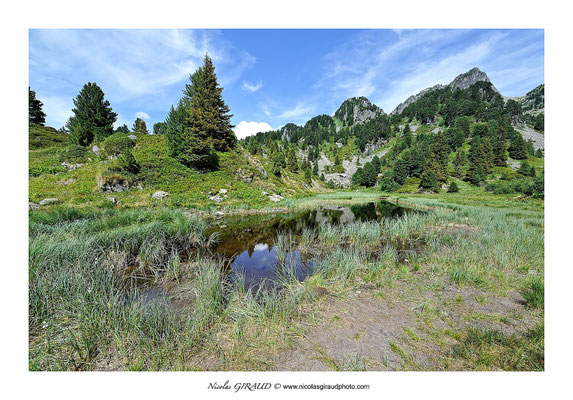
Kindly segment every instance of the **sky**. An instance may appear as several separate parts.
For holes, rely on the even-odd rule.
[[[36,30],[29,30],[29,84],[44,105],[46,125],[60,128],[72,114],[73,100],[86,82],[96,82],[102,89],[118,117],[115,127],[126,123],[131,128],[136,117],[144,119],[151,131],[154,123],[163,121],[172,104],[176,104],[191,73],[201,66],[203,57],[207,52],[213,61],[224,99],[230,108],[236,135],[240,138],[262,131],[277,129],[290,122],[301,125],[314,116],[321,114],[332,115],[345,99],[355,96],[365,96],[388,113],[409,96],[436,84],[447,84],[458,75],[474,67],[486,72],[493,84],[506,96],[521,96],[544,81],[544,30],[220,30]]]

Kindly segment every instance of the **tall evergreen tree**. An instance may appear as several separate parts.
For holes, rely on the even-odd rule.
[[[514,130],[511,134],[510,139],[509,154],[511,158],[519,160],[527,158],[527,152],[526,143],[520,133]]]
[[[506,151],[507,149],[506,142],[500,134],[496,139],[493,148],[494,166],[507,166],[507,155]]]
[[[460,178],[464,175],[462,171],[464,166],[467,161],[467,157],[466,152],[460,149],[456,154],[456,158],[455,158],[453,163],[454,171],[454,176]]]
[[[484,170],[487,176],[492,171],[494,164],[494,156],[491,141],[489,137],[485,137],[482,142],[482,153]]]
[[[128,134],[130,131],[127,125],[125,124],[124,124],[120,126],[116,129],[116,133],[117,132]]]
[[[43,103],[36,98],[36,94],[29,86],[29,125],[35,124],[44,126],[46,114],[42,111]]]
[[[133,132],[143,134],[149,134],[149,130],[148,132],[147,126],[144,120],[140,118],[137,118],[134,123],[132,129]]]
[[[298,171],[298,165],[296,156],[295,152],[292,147],[289,146],[288,150],[287,148],[287,153],[286,166],[288,170],[294,173]]]
[[[73,143],[85,146],[91,144],[94,140],[98,142],[113,134],[113,125],[117,118],[117,114],[113,112],[109,102],[104,99],[104,94],[101,88],[95,83],[88,82],[83,87],[76,98],[73,100],[75,108],[72,109],[73,115],[70,119],[70,134],[69,139]]]
[[[184,133],[187,126],[187,103],[184,99],[180,99],[176,108],[172,106],[165,121],[165,133],[167,141],[169,156],[177,158],[181,155],[185,146],[185,140]]]
[[[438,182],[442,183],[447,181],[448,175],[448,158],[450,150],[448,145],[447,140],[443,132],[439,131],[435,136],[432,142],[431,148],[432,150],[428,167],[434,171]]]
[[[189,106],[189,114],[188,119],[190,127],[188,129],[188,137],[197,139],[206,142],[211,142],[216,151],[227,151],[236,147],[237,139],[232,129],[233,127],[230,122],[232,116],[229,112],[229,108],[225,103],[221,95],[223,88],[218,84],[214,66],[211,59],[206,54],[202,69],[202,73],[199,79],[200,83],[198,86],[193,85],[192,97]]]

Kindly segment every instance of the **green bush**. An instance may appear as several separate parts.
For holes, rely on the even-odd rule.
[[[136,160],[131,152],[131,150],[127,149],[118,157],[113,162],[111,168],[110,166],[110,171],[124,172],[128,172],[134,174],[140,173],[141,168],[140,164]]]
[[[29,170],[29,176],[32,177],[36,177],[45,174],[56,174],[66,172],[66,169],[59,165],[54,165],[56,166],[46,167],[30,167]]]
[[[101,144],[102,151],[104,155],[109,156],[118,156],[123,153],[132,148],[135,144],[133,140],[129,138],[127,134],[123,133],[116,133],[106,138]]]
[[[61,162],[76,163],[83,162],[87,161],[87,148],[76,144],[72,144],[62,149],[59,153],[59,161]]]
[[[457,182],[452,181],[448,188],[448,193],[454,193],[459,192],[459,189],[457,184],[455,183]]]

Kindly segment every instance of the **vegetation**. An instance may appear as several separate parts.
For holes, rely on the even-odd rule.
[[[105,100],[103,90],[95,83],[90,82],[84,85],[77,97],[73,100],[75,108],[72,109],[73,116],[70,118],[69,123],[70,130],[69,137],[70,142],[76,144],[84,146],[90,145],[94,141],[99,142],[110,136],[113,132],[113,125],[117,118],[117,114],[112,111],[109,101]]]
[[[29,125],[39,125],[43,126],[45,124],[45,120],[46,114],[42,111],[43,103],[36,98],[36,94],[29,86]]]

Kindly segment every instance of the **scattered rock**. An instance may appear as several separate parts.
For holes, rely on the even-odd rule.
[[[229,191],[227,189],[223,189],[223,188],[219,190],[219,193],[224,195],[225,194]]]
[[[41,200],[39,203],[40,206],[42,206],[55,203],[59,201],[58,200],[57,198],[48,198]]]
[[[34,203],[30,202],[29,203],[29,209],[32,210],[38,210],[40,208],[39,204]]]
[[[110,202],[115,205],[120,201],[115,197],[106,197],[106,200],[110,201]]]
[[[66,180],[62,180],[58,182],[58,184],[65,185],[69,185],[75,183],[77,180],[77,178],[70,178]]]
[[[103,176],[98,179],[98,186],[101,192],[120,192],[125,191],[129,189],[131,185],[131,181],[125,177],[117,176],[105,177]]]
[[[96,153],[94,154],[98,155],[100,154],[100,150],[98,146],[96,145],[95,144],[92,148],[93,153]]]
[[[162,199],[168,196],[169,194],[167,192],[163,191],[156,191],[152,196],[153,199]]]
[[[129,139],[136,140],[137,138],[137,136],[132,134],[128,136]]]
[[[223,198],[218,195],[212,195],[214,196],[209,196],[208,199],[217,203],[219,203],[223,201]]]
[[[285,198],[277,194],[274,194],[269,196],[269,200],[273,201],[274,202],[278,202]]]
[[[264,191],[262,191],[263,196],[264,195],[268,195],[268,192]]]
[[[237,172],[237,179],[241,180],[246,183],[250,183],[253,181],[254,177],[254,173],[248,170],[243,169],[239,169]]]
[[[216,217],[221,217],[225,214],[221,211],[216,211],[215,214]]]
[[[62,162],[61,164],[66,170],[70,171],[75,170],[79,168],[84,165],[82,163],[70,164],[72,163]]]

